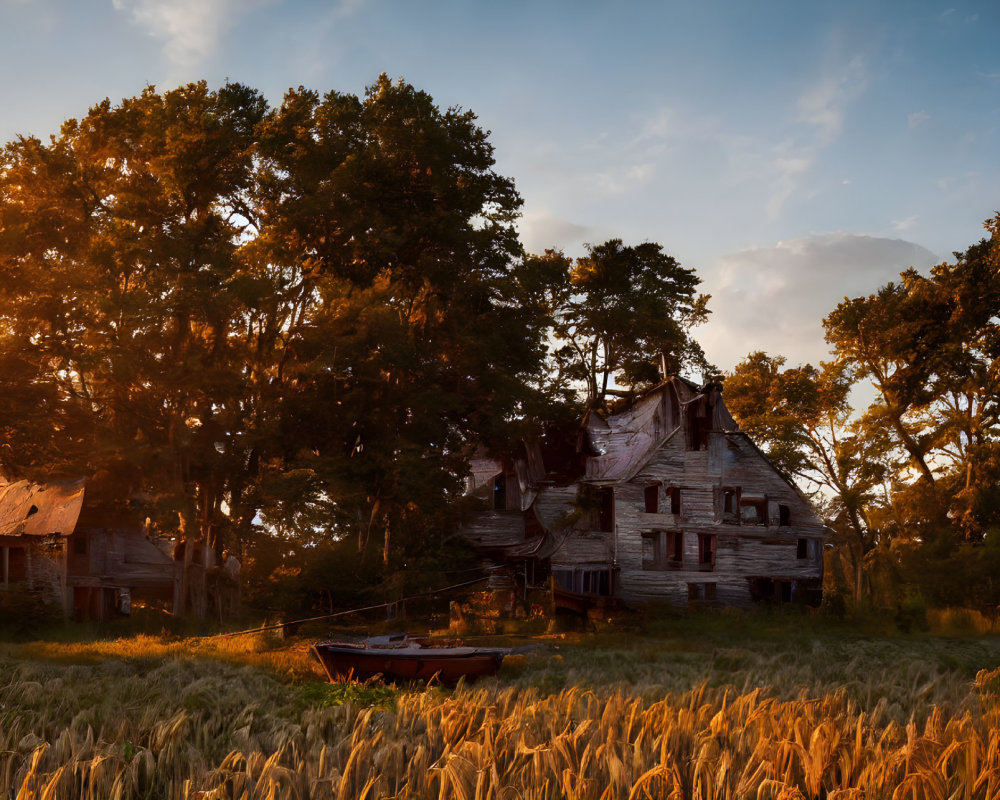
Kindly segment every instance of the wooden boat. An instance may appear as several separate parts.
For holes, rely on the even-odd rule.
[[[468,681],[496,673],[504,657],[512,651],[506,648],[488,648],[461,646],[440,646],[436,643],[400,635],[374,638],[359,642],[327,641],[316,644],[313,648],[332,683],[351,678],[364,680],[381,674],[386,680],[413,681],[428,681],[435,677],[445,685],[454,686],[462,676]]]

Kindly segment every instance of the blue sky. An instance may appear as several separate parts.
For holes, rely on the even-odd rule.
[[[613,236],[631,243],[654,240],[703,278],[703,290],[712,294],[713,319],[696,334],[717,366],[727,370],[753,348],[786,355],[791,363],[826,358],[820,319],[843,297],[869,293],[910,265],[924,269],[983,237],[982,221],[1000,209],[1000,4],[993,2],[629,2],[342,0],[0,0],[0,140],[23,134],[46,136],[105,97],[117,100],[153,84],[162,89],[202,78],[217,86],[228,78],[259,88],[276,104],[291,85],[359,93],[382,71],[429,92],[440,105],[470,107],[491,132],[500,171],[513,178],[525,200],[521,238],[532,251],[556,246],[572,254]]]

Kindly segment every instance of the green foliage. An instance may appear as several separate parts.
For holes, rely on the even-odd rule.
[[[569,398],[575,385],[585,386],[587,408],[604,408],[611,380],[626,388],[640,390],[658,382],[662,357],[670,375],[692,368],[709,371],[701,349],[690,335],[690,328],[707,319],[709,296],[695,294],[700,278],[663,252],[661,245],[650,242],[628,247],[618,238],[596,245],[587,245],[588,254],[574,262],[556,250],[526,259],[525,293],[546,310],[557,344],[551,364],[550,390]]]
[[[68,120],[50,143],[24,137],[7,144],[0,157],[0,415],[0,465],[8,472],[43,479],[62,474],[90,476],[90,498],[141,497],[155,529],[237,546],[248,566],[270,536],[287,541],[286,556],[325,541],[351,541],[364,552],[378,548],[386,569],[440,540],[466,468],[462,446],[470,437],[489,442],[506,439],[535,394],[531,389],[544,350],[538,309],[519,303],[523,266],[514,224],[521,202],[511,181],[495,172],[492,146],[471,111],[438,109],[428,94],[381,76],[364,96],[291,90],[275,110],[255,90],[232,83],[213,91],[201,83],[95,106],[82,120]]]
[[[300,706],[307,708],[328,708],[351,704],[359,707],[391,710],[400,691],[393,687],[377,684],[309,682],[296,687]]]

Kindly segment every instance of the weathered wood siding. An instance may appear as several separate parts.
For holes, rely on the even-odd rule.
[[[616,487],[616,517],[620,596],[627,600],[666,599],[679,604],[687,604],[689,583],[715,583],[715,600],[734,605],[748,605],[751,601],[749,579],[763,577],[777,579],[821,579],[823,527],[800,494],[775,472],[766,459],[742,434],[712,432],[707,450],[688,450],[683,435],[673,435],[631,483]],[[676,531],[683,533],[683,566],[679,569],[643,569],[643,532]],[[741,488],[743,497],[765,498],[769,507],[763,525],[723,523],[723,488]],[[699,534],[716,535],[715,568],[699,568]],[[659,484],[660,513],[645,513],[644,490],[649,484]],[[680,514],[669,513],[668,487],[679,487],[681,494]],[[807,558],[798,558],[800,537],[812,540]],[[788,506],[788,525],[779,526],[779,505]]]
[[[589,443],[596,453],[587,462],[586,473],[578,482],[562,487],[535,478],[522,496],[508,498],[508,508],[513,510],[519,498],[529,505],[550,538],[546,554],[553,570],[609,568],[615,576],[615,594],[628,602],[662,598],[680,605],[687,605],[692,584],[702,599],[742,606],[751,604],[754,593],[786,600],[793,587],[812,590],[822,579],[823,526],[801,494],[777,473],[768,460],[736,426],[721,400],[719,383],[710,383],[700,390],[683,380],[671,379],[624,411],[605,419],[593,413],[587,420]],[[486,512],[466,528],[472,538],[482,543],[510,541],[524,537],[524,521],[503,512]],[[613,525],[606,531],[594,499],[609,489],[614,492]],[[714,543],[714,559],[702,564],[700,536]],[[645,492],[656,486],[658,510],[648,513]],[[673,514],[670,491],[680,493],[680,508]],[[678,563],[673,545],[682,536],[682,557]],[[652,557],[644,559],[644,533]],[[725,512],[727,492],[731,495],[731,511]]]
[[[71,584],[84,585],[90,579],[90,583],[123,588],[157,588],[172,585],[179,567],[178,563],[160,550],[139,531],[134,529],[91,529],[78,531],[70,538],[69,547],[68,577]],[[85,541],[86,553],[77,552],[77,541]]]

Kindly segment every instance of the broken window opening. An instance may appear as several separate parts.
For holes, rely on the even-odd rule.
[[[790,526],[790,506],[783,504],[778,505],[779,513],[779,517],[778,526],[783,527]]]
[[[642,569],[649,571],[679,570],[683,568],[683,531],[648,531],[642,533]]]
[[[687,441],[689,450],[706,450],[708,445],[710,422],[707,412],[706,403],[701,400],[690,404],[688,411],[688,434]]]
[[[667,489],[667,494],[670,505],[670,514],[677,515],[681,514],[681,488],[676,486],[672,486]]]
[[[766,499],[745,499],[741,498],[739,505],[740,509],[740,524],[745,525],[766,525],[767,518],[766,515],[767,503]]]
[[[710,571],[714,570],[716,562],[716,534],[699,534],[699,562],[698,567],[700,571]]]
[[[737,487],[723,487],[722,504],[722,522],[726,524],[740,524],[740,513],[739,515],[741,490]]]
[[[645,487],[644,492],[644,507],[645,513],[659,513],[659,494],[660,484],[656,484]]]
[[[611,596],[611,583],[609,570],[605,568],[552,568],[552,576],[557,586],[567,591],[579,594],[589,594],[603,596]]]
[[[808,559],[808,540],[805,538],[799,538],[797,541],[797,558],[800,559]]]
[[[493,509],[499,511],[507,511],[507,485],[506,476],[502,474],[494,478],[493,493]]]
[[[715,601],[717,596],[716,589],[716,583],[700,582],[695,583],[688,583],[688,598],[689,602],[711,602]]]

